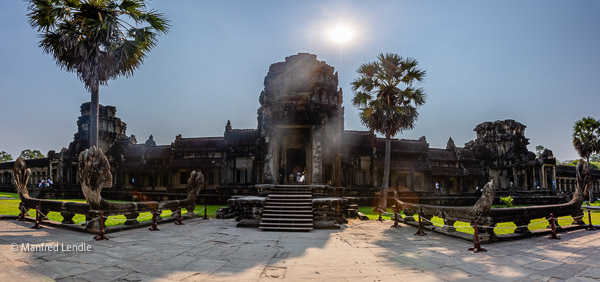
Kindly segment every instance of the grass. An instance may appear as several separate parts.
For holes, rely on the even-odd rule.
[[[0,199],[0,215],[19,215],[19,205],[20,201],[17,193],[8,193],[2,192],[0,194],[0,198],[12,198],[10,199]],[[119,215],[115,216],[109,216],[105,223],[106,227],[121,225],[125,223],[126,219],[125,215]],[[207,205],[207,216],[210,218],[214,218],[217,210],[224,206],[218,205]],[[60,222],[64,219],[59,212],[49,212],[47,216],[50,220]],[[139,213],[138,219],[137,217],[138,222],[144,222],[152,219],[150,212]],[[81,224],[85,223],[85,215],[77,214],[73,217],[73,221],[77,224]],[[197,205],[194,210],[200,217],[204,214],[203,209],[205,209],[203,205]],[[170,217],[173,213],[169,210],[162,211],[161,218]],[[60,199],[60,201],[79,202],[86,202],[84,199]],[[30,208],[29,212],[32,217],[35,217],[35,210]],[[182,208],[182,214],[186,214],[188,209]],[[125,202],[123,201],[110,201],[113,202]]]

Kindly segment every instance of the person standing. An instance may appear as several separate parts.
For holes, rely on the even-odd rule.
[[[279,181],[280,183],[278,184],[284,184],[285,180],[285,166],[281,166],[279,169]]]

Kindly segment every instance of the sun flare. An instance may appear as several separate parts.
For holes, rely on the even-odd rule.
[[[350,27],[342,25],[339,25],[332,28],[329,33],[329,36],[332,41],[339,44],[343,44],[348,42],[353,38],[354,34],[354,33]]]

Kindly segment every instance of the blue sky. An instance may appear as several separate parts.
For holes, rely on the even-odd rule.
[[[530,151],[540,144],[552,149],[559,160],[576,159],[576,154],[571,144],[572,127],[575,121],[585,116],[600,118],[599,72],[600,60],[600,2],[596,1],[212,1],[154,1],[149,4],[167,15],[173,25],[169,34],[161,36],[156,47],[133,77],[114,80],[100,90],[100,103],[117,106],[117,115],[128,124],[128,134],[135,134],[141,143],[152,133],[159,144],[170,144],[178,133],[185,137],[222,136],[227,119],[231,120],[233,128],[257,128],[256,111],[259,105],[258,100],[269,65],[299,52],[310,52],[337,69],[344,94],[345,129],[364,130],[358,119],[358,112],[350,103],[352,96],[350,85],[360,64],[374,60],[380,52],[391,52],[416,58],[427,74],[423,87],[428,95],[415,128],[396,137],[413,139],[425,135],[431,147],[443,147],[451,136],[459,146],[475,138],[474,127],[481,122],[503,119],[514,119],[526,125],[526,135],[531,140]],[[16,157],[22,149],[59,150],[72,140],[81,103],[89,101],[89,95],[75,75],[58,69],[52,58],[37,47],[38,33],[27,24],[25,1],[0,1],[1,62],[0,75],[0,148]],[[353,40],[345,45],[333,44],[325,34],[327,30],[340,23],[351,26],[356,34]]]

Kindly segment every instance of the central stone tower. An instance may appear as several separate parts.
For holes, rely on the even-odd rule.
[[[315,54],[300,53],[286,58],[284,62],[272,64],[264,81],[264,89],[260,96],[260,106],[258,113],[259,146],[261,152],[258,157],[261,178],[258,182],[283,184],[293,182],[290,177],[294,178],[298,172],[305,172],[305,184],[319,184],[333,180],[340,170],[339,150],[343,125],[342,91],[338,87],[338,75],[331,66],[322,61],[318,61]]]

